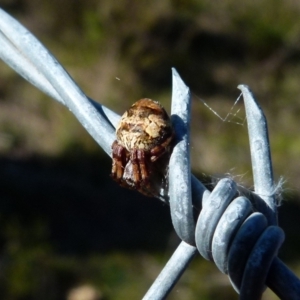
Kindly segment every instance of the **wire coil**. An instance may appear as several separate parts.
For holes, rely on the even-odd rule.
[[[265,216],[261,213],[255,212],[255,208],[247,198],[243,196],[239,196],[234,198],[237,194],[236,184],[230,179],[226,178],[219,181],[219,182],[205,203],[199,216],[196,227],[196,242],[197,248],[202,256],[206,259],[214,261],[221,272],[228,274],[231,282],[236,291],[240,294],[240,299],[259,299],[264,289],[265,283],[270,266],[279,249],[284,239],[284,233],[278,226],[268,226]]]

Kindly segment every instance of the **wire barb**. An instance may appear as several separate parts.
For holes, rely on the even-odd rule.
[[[274,193],[275,188],[274,185],[273,172],[270,148],[268,133],[267,121],[262,110],[256,101],[249,87],[245,85],[239,85],[238,88],[242,91],[245,105],[248,127],[253,174],[255,193],[259,195],[266,203],[270,210],[267,216],[266,216],[270,225],[277,225],[277,205]]]
[[[190,159],[190,153],[189,149],[190,141],[190,127],[189,129],[191,110],[191,95],[188,87],[184,83],[175,69],[172,69],[173,85],[172,99],[171,116],[172,123],[175,133],[176,146],[175,145],[170,158],[169,167],[169,191],[171,215],[174,228],[180,238],[189,244],[195,245],[195,223],[193,215],[192,203]]]

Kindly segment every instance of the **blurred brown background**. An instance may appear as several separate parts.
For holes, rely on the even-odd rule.
[[[242,100],[232,107],[240,93],[236,88],[239,83],[249,84],[268,118],[275,179],[284,176],[283,204],[280,208],[280,224],[286,232],[286,240],[279,255],[300,277],[299,193],[300,167],[300,139],[298,134],[300,105],[300,2],[295,0],[279,1],[265,0],[261,1],[155,0],[151,1],[67,0],[0,0],[0,7],[10,13],[35,34],[63,65],[87,95],[121,114],[136,100],[145,97],[159,100],[169,112],[171,93],[171,67],[175,67],[193,92],[192,133],[191,147],[193,173],[216,178],[228,173],[246,187],[252,187],[251,166],[247,130]],[[96,144],[67,109],[41,93],[1,62],[0,67],[0,293],[1,299],[65,299],[74,297],[79,287],[91,288],[98,299],[141,299],[179,242],[172,229],[168,208],[158,200],[145,198],[134,192],[119,188],[109,177],[111,161]],[[236,299],[237,295],[233,291],[226,276],[221,274],[213,264],[199,257],[192,263],[168,299]],[[229,117],[224,122],[203,105],[202,99],[224,119],[229,112]],[[278,299],[267,290],[263,299]]]

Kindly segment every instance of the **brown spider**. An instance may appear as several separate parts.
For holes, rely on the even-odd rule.
[[[124,113],[116,129],[116,139],[112,145],[112,160],[113,158],[111,177],[122,186],[132,189],[135,189],[148,196],[157,196],[161,187],[166,185],[165,178],[167,166],[174,134],[169,117],[163,107],[157,102],[150,99],[141,99],[132,105],[131,108]]]

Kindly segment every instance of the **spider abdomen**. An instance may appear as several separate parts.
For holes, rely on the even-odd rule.
[[[142,149],[147,152],[154,148],[165,140],[169,138],[173,135],[170,119],[162,106],[157,102],[150,99],[141,99],[132,105],[131,108],[124,113],[117,128],[116,133],[118,142],[122,145],[129,151],[135,148],[138,149]]]

